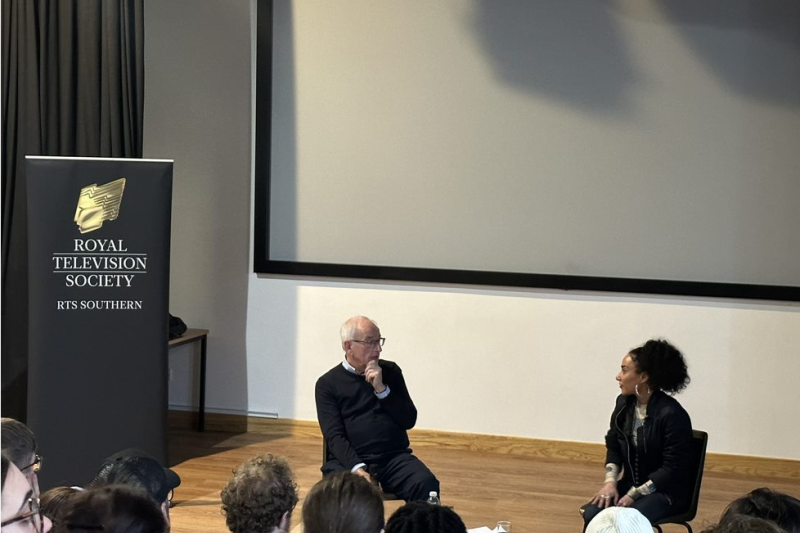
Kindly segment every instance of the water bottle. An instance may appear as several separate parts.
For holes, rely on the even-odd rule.
[[[427,503],[433,505],[440,505],[440,500],[436,491],[430,491],[428,496]]]

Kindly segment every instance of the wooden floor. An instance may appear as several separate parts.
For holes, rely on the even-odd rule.
[[[515,533],[555,533],[580,532],[582,523],[577,510],[597,489],[603,474],[603,465],[572,459],[541,459],[524,456],[463,450],[431,445],[414,446],[415,452],[434,471],[441,482],[444,504],[453,506],[469,528],[488,526],[492,529],[498,520],[511,520]],[[175,491],[171,533],[219,533],[227,531],[221,510],[219,494],[235,466],[247,458],[260,453],[269,452],[287,457],[294,470],[300,490],[300,502],[294,514],[293,528],[300,523],[300,511],[304,497],[320,476],[321,440],[318,435],[243,433],[208,431],[202,433],[188,429],[172,429],[170,433],[170,465],[182,477],[182,485]],[[767,486],[800,497],[800,483],[797,479],[758,477],[745,474],[707,472],[704,478],[698,515],[693,524],[696,533],[715,521],[728,502],[756,487]],[[386,518],[403,502],[386,502]],[[685,532],[684,527],[665,526],[665,533]]]

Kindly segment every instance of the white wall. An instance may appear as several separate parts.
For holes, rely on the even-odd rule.
[[[800,459],[797,378],[800,373],[800,306],[744,302],[558,293],[535,291],[261,278],[251,273],[251,77],[251,7],[248,0],[173,0],[148,4],[146,12],[146,62],[145,157],[175,157],[171,299],[170,309],[193,326],[210,328],[207,406],[212,411],[260,414],[269,413],[285,418],[315,420],[313,389],[316,378],[340,360],[338,325],[351,314],[362,313],[377,319],[387,340],[383,356],[402,365],[420,413],[418,427],[566,440],[601,442],[617,390],[614,377],[624,352],[654,336],[667,337],[686,352],[693,384],[680,397],[697,427],[710,431],[710,451]],[[169,403],[180,408],[192,403],[187,372],[192,349],[183,347],[170,355],[174,373]]]
[[[144,157],[174,159],[170,311],[192,326],[211,329],[208,400],[210,406],[232,403],[245,408],[246,398],[241,386],[247,375],[245,336],[250,237],[250,176],[251,172],[250,109],[250,6],[248,1],[210,1],[172,0],[147,3],[145,7],[145,102]],[[189,383],[179,381],[187,377],[193,348],[187,345],[170,351],[174,377],[170,394],[171,403],[187,405],[191,400]]]
[[[796,420],[800,394],[795,382],[800,372],[800,311],[797,307],[607,295],[578,295],[537,292],[262,279],[251,278],[248,318],[248,409],[289,418],[315,419],[313,388],[316,378],[340,360],[338,325],[345,317],[362,312],[378,321],[387,340],[383,356],[401,364],[420,413],[417,427],[576,441],[601,442],[618,389],[614,377],[626,351],[652,337],[667,337],[686,353],[693,382],[679,398],[691,415],[695,426],[710,432],[712,451],[794,458],[800,458],[796,444],[800,434]]]

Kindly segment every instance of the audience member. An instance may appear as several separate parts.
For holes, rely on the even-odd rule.
[[[465,533],[466,527],[459,515],[449,507],[434,505],[418,501],[409,503],[397,509],[387,521],[385,531],[387,533]]]
[[[39,494],[38,472],[42,464],[42,459],[37,453],[37,441],[32,431],[23,423],[12,418],[4,418],[0,419],[1,431],[2,451],[17,467],[27,478],[36,495]]]
[[[692,427],[690,417],[678,401],[670,395],[682,391],[690,381],[685,360],[680,351],[664,340],[650,340],[640,347],[633,349],[622,358],[621,370],[616,377],[620,390],[605,439],[607,451],[605,481],[590,501],[582,510],[585,526],[603,509],[614,506],[637,508],[652,524],[664,517],[684,511],[691,501],[692,483],[691,458]]]
[[[723,513],[720,523],[725,523],[732,515],[745,515],[770,520],[789,533],[800,533],[800,500],[787,494],[774,491],[765,487],[753,490],[746,495],[731,502]]]
[[[701,533],[788,533],[770,520],[744,515],[732,515],[726,521],[719,524],[703,530]]]
[[[291,515],[298,501],[298,490],[290,467],[285,458],[266,453],[249,459],[235,468],[231,477],[221,493],[222,507],[228,529],[233,533],[268,533],[289,532],[291,525]]]
[[[172,470],[161,465],[154,457],[139,449],[131,448],[119,452],[106,459],[90,483],[89,487],[98,487],[117,484],[124,485],[145,490],[161,508],[162,513],[169,527],[170,521],[169,512],[171,492],[180,485],[180,477]]]
[[[384,511],[382,498],[377,488],[365,478],[348,472],[339,472],[324,478],[313,487],[305,499],[302,510],[302,514],[304,533],[380,533],[384,526]]]
[[[96,533],[100,530],[104,533],[164,533],[169,527],[158,505],[147,492],[141,489],[123,485],[110,485],[101,487],[92,488],[74,495],[64,502],[59,520],[53,528],[53,533]]]
[[[589,523],[586,528],[586,533],[652,533],[653,529],[649,521],[641,512],[636,509],[627,507],[610,507],[597,514]]]
[[[1,460],[2,481],[0,499],[0,527],[4,533],[28,532],[33,530],[38,533],[46,533],[52,528],[52,522],[41,514],[39,500],[25,475],[19,469],[15,464],[3,454]]]
[[[58,520],[59,516],[64,504],[68,499],[84,490],[78,487],[59,486],[48,490],[42,493],[40,497],[40,504],[42,513],[54,522]]]
[[[317,414],[323,436],[327,444],[328,457],[321,470],[325,476],[344,470],[378,483],[387,491],[395,494],[406,501],[427,499],[430,491],[440,492],[439,482],[426,465],[411,453],[407,431],[415,426],[417,410],[410,396],[400,367],[392,361],[380,360],[384,340],[376,323],[364,316],[355,316],[345,321],[340,330],[342,347],[345,353],[344,360],[318,379],[315,390]]]

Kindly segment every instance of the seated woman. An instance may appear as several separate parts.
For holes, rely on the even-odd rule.
[[[384,526],[384,510],[382,498],[377,488],[364,478],[358,475],[343,471],[331,475],[318,482],[307,495],[302,509],[303,533],[380,533]]]
[[[690,380],[683,354],[664,340],[650,340],[642,346],[634,349],[622,358],[621,370],[616,376],[621,392],[611,416],[610,427],[605,437],[607,452],[605,481],[589,503],[582,509],[585,527],[601,510],[613,506],[632,507],[638,510],[652,523],[668,516],[682,512],[687,508],[691,500],[692,476],[690,469],[692,430],[690,417],[680,404],[668,394],[678,393],[686,387]]]

